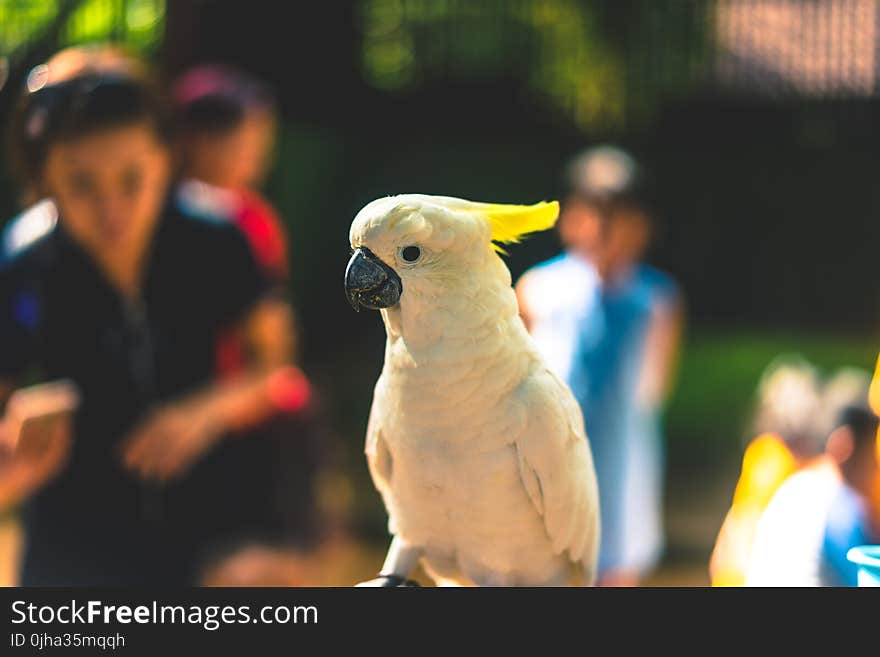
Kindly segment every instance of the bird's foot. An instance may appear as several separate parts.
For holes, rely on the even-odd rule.
[[[419,587],[420,585],[415,581],[396,575],[391,574],[387,575],[381,574],[375,578],[357,584],[356,587],[378,587],[382,588],[397,587]]]

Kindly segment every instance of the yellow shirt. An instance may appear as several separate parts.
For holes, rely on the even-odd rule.
[[[759,436],[750,443],[744,455],[741,474],[736,487],[732,504],[720,531],[713,553],[710,567],[712,586],[743,586],[756,528],[761,515],[780,486],[798,468],[791,452],[779,436],[768,433]]]
[[[880,415],[880,359],[879,357],[869,392],[869,402],[871,407],[875,414]],[[875,488],[872,503],[872,507],[876,509],[880,509],[880,481],[879,479]],[[880,463],[880,429],[878,429],[878,434],[875,446],[877,459]]]

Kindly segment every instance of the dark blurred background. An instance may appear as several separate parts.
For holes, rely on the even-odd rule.
[[[147,56],[168,79],[196,63],[217,62],[237,65],[270,81],[281,100],[283,126],[267,194],[283,213],[289,229],[293,280],[291,294],[303,322],[305,367],[327,394],[355,491],[352,517],[364,537],[384,537],[384,511],[369,482],[361,450],[373,383],[381,367],[384,331],[376,315],[351,313],[342,292],[349,223],[359,208],[377,196],[407,192],[437,193],[481,200],[522,203],[557,197],[562,191],[561,169],[568,158],[588,145],[613,141],[631,150],[650,171],[650,199],[661,230],[648,260],[675,275],[686,294],[689,325],[677,391],[668,413],[667,571],[676,582],[699,583],[737,475],[750,399],[760,372],[777,353],[799,351],[821,367],[873,366],[880,323],[880,288],[875,251],[880,240],[878,167],[880,102],[880,8],[875,0],[614,0],[338,0],[326,3],[214,0],[0,0],[0,118],[3,122],[28,70],[64,45],[116,40]],[[514,277],[560,249],[554,235],[545,234],[512,249],[508,262]],[[17,196],[5,175],[0,178],[0,215],[10,218],[17,210]]]

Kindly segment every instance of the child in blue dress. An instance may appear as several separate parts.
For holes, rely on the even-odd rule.
[[[593,452],[599,485],[602,532],[599,560],[599,584],[635,585],[657,564],[663,547],[662,512],[662,475],[663,467],[660,413],[668,392],[680,335],[681,306],[678,288],[668,275],[639,262],[650,240],[651,220],[640,199],[641,173],[632,157],[613,147],[598,147],[576,158],[569,170],[570,191],[558,227],[567,252],[526,272],[516,286],[524,320],[551,368],[570,385],[581,406]]]

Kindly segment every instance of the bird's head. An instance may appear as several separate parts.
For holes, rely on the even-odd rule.
[[[350,230],[350,241],[353,252],[345,274],[345,293],[355,309],[365,308],[375,310],[397,306],[409,291],[420,296],[435,297],[480,273],[488,257],[497,259],[494,253],[502,250],[499,244],[517,242],[529,233],[547,229],[554,225],[559,211],[558,202],[544,202],[529,206],[481,203],[450,197],[407,194],[379,199],[368,204],[355,217]]]

